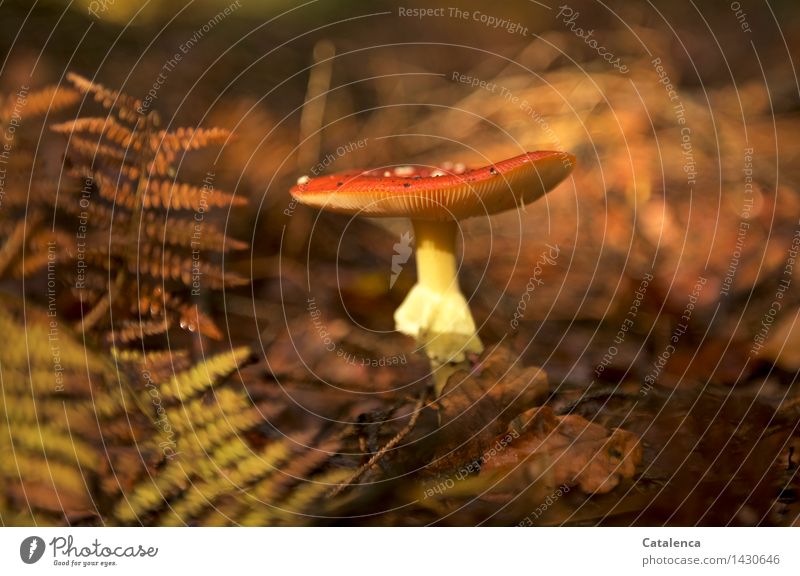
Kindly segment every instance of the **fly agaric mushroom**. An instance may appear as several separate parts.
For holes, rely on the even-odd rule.
[[[397,330],[417,339],[434,365],[462,362],[468,352],[480,353],[483,349],[471,312],[458,284],[456,254],[457,221],[465,218],[502,212],[534,201],[556,186],[571,172],[575,157],[565,152],[539,151],[520,155],[489,166],[469,170],[460,164],[435,168],[410,166],[362,171],[356,170],[314,178],[302,177],[291,190],[292,196],[302,204],[333,212],[374,217],[409,217],[414,225],[418,281],[394,315]]]

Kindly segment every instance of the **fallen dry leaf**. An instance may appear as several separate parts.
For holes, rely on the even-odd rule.
[[[499,472],[511,472],[519,468],[528,482],[545,481],[548,486],[576,486],[588,494],[603,494],[612,490],[623,480],[633,478],[642,459],[642,449],[637,437],[631,433],[621,429],[608,430],[577,415],[557,416],[550,407],[545,406],[534,410],[522,417],[528,422],[519,437],[490,459],[484,461],[480,474],[493,474]]]
[[[534,366],[518,367],[518,359],[509,349],[499,346],[486,351],[472,370],[460,370],[451,375],[439,398],[440,428],[436,435],[437,456],[428,469],[439,471],[456,467],[479,458],[494,441],[497,436],[506,432],[511,421],[520,414],[541,402],[548,391],[547,376],[542,368]]]

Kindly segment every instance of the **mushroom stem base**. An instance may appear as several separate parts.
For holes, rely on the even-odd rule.
[[[464,361],[467,353],[481,353],[483,346],[477,334],[474,322],[466,300],[460,291],[437,292],[421,284],[416,283],[394,315],[397,330],[417,339],[418,343],[425,348],[426,353],[431,360],[437,364],[450,363],[458,363]]]

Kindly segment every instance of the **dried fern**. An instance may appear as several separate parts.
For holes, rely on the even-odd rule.
[[[142,106],[142,102],[121,92],[110,90],[101,85],[72,72],[68,72],[67,78],[75,87],[80,92],[91,96],[94,100],[102,105],[105,109],[112,110],[119,115],[122,120],[129,121],[135,121]]]
[[[15,277],[38,272],[48,263],[48,244],[55,239],[56,231],[45,229],[43,223],[52,218],[57,181],[56,175],[44,172],[36,163],[34,153],[38,144],[35,138],[37,123],[45,115],[52,115],[74,104],[80,95],[72,89],[51,86],[30,92],[20,92],[0,98],[0,137],[4,142],[2,163],[0,163],[0,235],[7,239],[0,250],[0,277],[8,272]]]
[[[184,153],[227,142],[230,132],[215,127],[160,131],[156,114],[139,114],[140,101],[70,73],[69,78],[77,90],[49,89],[28,96],[28,111],[37,113],[74,103],[82,92],[98,102],[106,113],[53,124],[54,139],[65,139],[68,179],[36,177],[33,152],[20,141],[14,152],[20,184],[3,197],[0,230],[6,240],[0,250],[0,271],[26,276],[47,270],[46,282],[53,282],[55,319],[29,305],[24,320],[16,305],[0,300],[0,330],[26,338],[10,338],[0,349],[0,414],[6,421],[0,429],[0,459],[0,522],[8,524],[152,523],[170,525],[292,524],[305,522],[311,511],[324,514],[338,504],[325,495],[353,472],[331,464],[340,447],[338,437],[313,426],[290,439],[265,431],[265,415],[237,375],[254,358],[250,348],[238,348],[193,364],[187,352],[151,351],[140,343],[174,327],[220,340],[224,334],[188,294],[198,273],[206,289],[243,284],[245,280],[214,263],[214,255],[246,248],[246,243],[227,237],[211,220],[213,209],[244,205],[245,199],[216,189],[210,178],[198,185],[177,180],[175,163]],[[89,328],[101,328],[117,345],[106,359],[99,351],[105,347]],[[59,375],[55,383],[51,321],[57,324]],[[81,309],[80,338],[73,333],[70,310]],[[14,111],[14,98],[0,100],[0,121],[7,110]]]
[[[245,249],[248,244],[228,237],[213,221],[213,209],[244,205],[247,199],[216,189],[212,173],[199,185],[177,180],[175,163],[179,154],[226,142],[231,134],[222,128],[179,128],[169,131],[159,130],[157,113],[143,111],[141,101],[72,73],[67,76],[76,89],[97,101],[106,114],[77,118],[51,126],[53,131],[67,137],[69,173],[78,192],[64,192],[63,212],[72,218],[72,226],[88,228],[85,244],[79,248],[84,271],[67,279],[83,310],[79,325],[85,330],[100,326],[117,345],[160,335],[174,327],[219,339],[223,334],[210,317],[199,308],[195,298],[204,292],[246,283],[243,277],[223,270],[216,262],[222,252]],[[65,251],[74,254],[79,251],[75,241]],[[154,285],[160,288],[160,302],[156,303]],[[141,306],[144,292],[147,307]]]

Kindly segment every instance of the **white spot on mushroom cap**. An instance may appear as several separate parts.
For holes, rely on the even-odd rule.
[[[304,175],[300,177],[299,177],[296,182],[298,185],[302,185],[308,183],[310,179],[308,175]]]
[[[417,170],[412,166],[402,166],[394,168],[394,172],[396,176],[404,177],[413,175]]]

